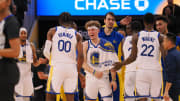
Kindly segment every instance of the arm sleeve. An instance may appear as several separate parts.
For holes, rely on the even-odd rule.
[[[15,17],[13,16],[10,17],[6,19],[5,27],[4,31],[8,38],[9,39],[18,38],[19,36],[19,25]]]
[[[175,80],[176,74],[176,63],[175,56],[174,56],[170,54],[166,57],[165,61],[166,59],[165,63],[166,61],[166,67],[165,71],[166,69],[166,73],[167,75],[166,80],[171,83]]]

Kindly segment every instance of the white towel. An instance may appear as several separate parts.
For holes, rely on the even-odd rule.
[[[33,62],[33,54],[30,42],[27,40],[26,41],[26,62],[31,63]]]

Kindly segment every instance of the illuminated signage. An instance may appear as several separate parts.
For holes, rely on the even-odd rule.
[[[61,13],[64,12],[68,12],[75,16],[99,16],[104,15],[108,12],[111,11],[115,13],[115,15],[142,15],[148,12],[150,12],[154,14],[156,14],[158,9],[166,0],[37,0],[37,15],[40,16],[57,16]]]

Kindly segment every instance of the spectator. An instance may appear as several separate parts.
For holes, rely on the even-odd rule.
[[[167,13],[167,11],[164,10],[169,6],[171,11],[172,12],[168,12],[169,13],[173,16],[180,16],[180,12],[179,14],[180,10],[180,6],[179,6],[175,4],[174,3],[173,1],[175,0],[167,0],[168,4],[163,10],[163,14],[164,16],[166,12]]]
[[[21,27],[23,24],[24,17],[25,13],[24,15],[25,11],[27,11],[27,0],[14,0],[14,2],[16,6],[16,16],[20,24]]]

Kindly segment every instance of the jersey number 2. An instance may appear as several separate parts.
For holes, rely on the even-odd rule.
[[[71,42],[69,41],[59,40],[58,43],[58,49],[60,52],[63,51],[68,52],[66,53],[70,52],[71,48]]]
[[[142,47],[143,48],[145,49],[142,51],[141,56],[148,56],[153,57],[155,55],[152,55],[152,53],[154,50],[154,46],[153,45],[149,45],[149,46],[145,44],[143,44]],[[149,53],[145,52],[150,49]],[[146,48],[144,48],[144,47],[145,47]]]

